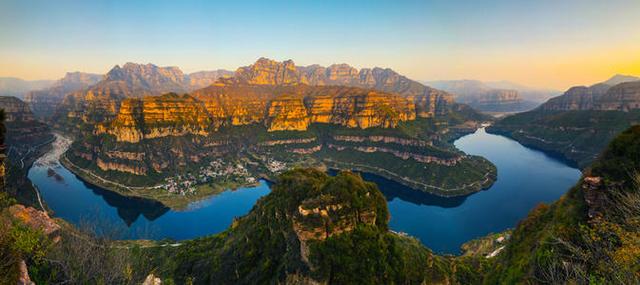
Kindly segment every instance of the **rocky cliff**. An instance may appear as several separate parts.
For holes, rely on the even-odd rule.
[[[4,110],[6,118],[6,123],[23,122],[31,122],[35,120],[34,116],[29,107],[26,103],[16,97],[2,96],[0,98],[0,108]]]
[[[632,81],[630,82],[625,82],[612,86],[602,83],[597,84],[589,87],[581,86],[571,88],[562,95],[551,99],[540,107],[545,111],[561,111],[582,110],[627,111],[636,109],[640,109],[640,81]],[[607,82],[615,82],[620,81],[613,78]]]
[[[36,91],[32,91],[26,94],[25,101],[29,105],[36,116],[42,118],[47,118],[53,115],[59,105],[67,94],[84,89],[99,82],[102,78],[102,75],[79,72],[69,72],[61,79],[55,82],[52,87]]]
[[[11,149],[7,155],[11,157],[20,157],[27,152],[30,146],[38,145],[52,138],[47,126],[35,119],[33,114],[26,103],[15,97],[10,97],[0,96],[0,109],[3,109],[6,117],[5,125],[7,131],[6,138],[6,142]]]
[[[266,115],[265,123],[269,131],[290,130],[306,130],[310,122],[308,112],[303,103],[303,98],[295,96],[282,95],[269,102],[269,106]]]
[[[265,122],[270,131],[283,130],[306,130],[309,123],[329,123],[351,127],[366,128],[378,126],[383,127],[395,127],[399,122],[413,120],[416,116],[414,103],[398,95],[350,87],[327,86],[289,85],[251,85],[232,82],[227,84],[223,83],[193,92],[193,96],[203,101],[212,118],[222,124],[241,125],[260,122]]]
[[[210,116],[201,102],[188,95],[179,95],[171,93],[161,96],[155,96],[145,97],[141,99],[130,98],[122,101],[118,115],[111,123],[104,125],[100,125],[96,130],[96,134],[106,133],[114,135],[118,141],[134,143],[146,138],[156,138],[170,136],[182,136],[187,134],[202,135],[207,135],[213,126]]]

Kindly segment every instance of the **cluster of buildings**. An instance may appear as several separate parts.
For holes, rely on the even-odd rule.
[[[278,161],[273,159],[268,159],[266,163],[265,164],[268,170],[272,173],[279,173],[287,169],[287,166],[285,162]]]
[[[231,181],[244,184],[252,184],[257,181],[255,177],[251,176],[248,170],[242,163],[236,162],[226,162],[221,159],[217,159],[209,163],[209,165],[202,167],[195,173],[180,174],[173,177],[169,177],[165,179],[166,183],[156,187],[164,189],[170,193],[185,195],[195,193],[197,185],[218,181]]]

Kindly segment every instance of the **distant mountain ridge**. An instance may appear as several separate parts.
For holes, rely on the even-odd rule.
[[[86,88],[100,81],[104,75],[79,72],[68,72],[63,78],[55,82],[51,87],[30,92],[25,95],[25,102],[29,105],[33,112],[37,117],[42,118],[52,115],[58,106],[62,101],[65,95],[72,92]]]
[[[609,79],[601,83],[608,85],[613,86],[618,84],[627,82],[640,81],[640,77],[639,77],[628,75],[617,74],[615,75]]]
[[[517,83],[505,80],[499,81],[484,81],[468,79],[463,79],[461,80],[450,80],[428,81],[421,81],[425,84],[435,87],[435,88],[446,89],[438,84],[447,85],[448,82],[478,82],[485,89],[498,89],[515,90],[523,100],[534,102],[543,102],[554,96],[556,96],[561,93],[561,91],[552,89],[532,87]]]
[[[23,98],[25,94],[29,92],[29,91],[42,89],[51,86],[55,82],[52,80],[37,80],[31,81],[18,78],[10,77],[0,77],[0,96],[12,96],[20,98]]]
[[[535,107],[537,103],[523,100],[518,91],[511,89],[502,89],[491,87],[483,82],[476,80],[449,80],[445,81],[433,81],[427,83],[437,88],[454,94],[457,102],[468,104],[473,107],[479,110],[489,112],[516,112],[529,110]]]
[[[572,87],[562,95],[551,99],[539,107],[543,110],[550,111],[587,110],[610,110],[627,111],[635,109],[640,109],[640,80],[633,80],[633,77],[621,77],[617,75],[606,81],[588,87],[582,86]],[[613,86],[606,83],[618,83]]]
[[[252,65],[238,68],[235,73],[235,80],[247,84],[285,85],[289,84],[328,85],[338,85],[374,89],[385,92],[396,93],[407,96],[414,96],[437,92],[444,95],[442,91],[437,90],[410,79],[388,68],[382,68],[378,67],[357,69],[347,64],[333,64],[327,67],[318,65],[298,66],[291,60],[280,62],[265,58],[260,58]]]

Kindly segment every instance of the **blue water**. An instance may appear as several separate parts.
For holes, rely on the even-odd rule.
[[[461,138],[454,143],[458,148],[470,154],[483,156],[495,164],[498,170],[498,179],[491,188],[465,197],[445,198],[416,191],[381,177],[369,174],[362,174],[365,179],[376,182],[387,198],[391,215],[390,226],[393,230],[405,232],[420,239],[425,245],[439,253],[459,253],[460,246],[468,240],[513,227],[537,204],[543,202],[549,203],[557,199],[578,181],[580,171],[541,152],[527,148],[512,140],[503,136],[488,134],[482,128],[474,133]],[[259,198],[269,193],[269,185],[263,180],[259,186],[229,191],[192,204],[188,209],[181,211],[172,210],[157,202],[143,199],[125,197],[87,184],[58,164],[52,168],[64,179],[59,181],[47,175],[47,166],[34,166],[29,173],[29,177],[39,188],[43,198],[56,215],[77,225],[89,225],[95,230],[116,228],[120,238],[188,239],[224,231],[234,219],[247,213]]]
[[[145,199],[127,197],[87,184],[65,168],[58,164],[52,168],[64,179],[59,181],[47,175],[48,166],[34,166],[29,173],[29,177],[38,188],[47,205],[53,210],[55,215],[83,228],[97,231],[115,238],[129,239],[134,238],[160,239],[167,238],[179,240],[199,237],[220,232],[229,227],[235,217],[239,217],[247,214],[259,198],[269,193],[269,185],[263,179],[258,186],[228,191],[191,204],[184,210],[176,211],[166,207],[161,203]],[[103,231],[108,228],[108,232]]]
[[[555,201],[578,181],[581,174],[579,170],[541,152],[524,147],[515,141],[505,137],[486,133],[482,128],[473,134],[462,137],[454,143],[457,148],[469,154],[483,156],[496,165],[498,172],[498,179],[491,188],[465,197],[445,198],[415,192],[403,186],[388,180],[365,174],[363,178],[375,181],[388,199],[388,205],[391,215],[390,226],[393,230],[405,232],[420,239],[425,245],[439,253],[459,253],[461,245],[469,240],[514,227],[533,207],[542,202],[547,203]]]

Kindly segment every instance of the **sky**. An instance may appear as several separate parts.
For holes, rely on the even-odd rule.
[[[616,73],[640,75],[640,0],[575,0],[401,1],[159,1],[66,1],[0,0],[0,77],[9,76],[32,80],[61,78],[68,71],[106,73],[114,65],[128,62],[151,63],[162,66],[178,66],[185,72],[223,68],[231,70],[251,64],[261,56],[281,60],[292,59],[298,65],[347,63],[358,68],[378,66],[391,68],[415,80],[475,79],[488,81],[507,80],[533,86],[563,90],[574,85],[586,85],[605,80]]]

